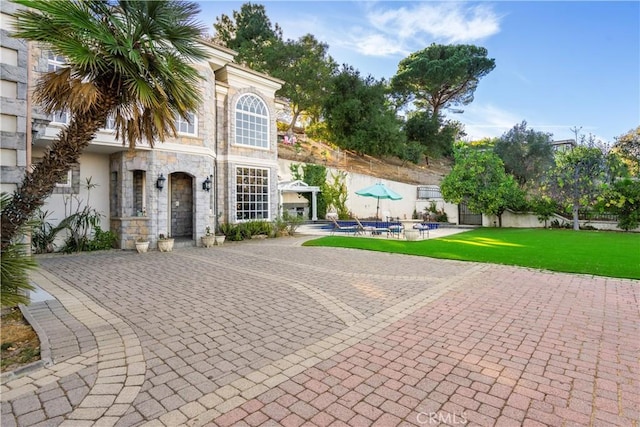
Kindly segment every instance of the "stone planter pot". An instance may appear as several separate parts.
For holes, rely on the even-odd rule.
[[[161,252],[168,252],[172,251],[174,243],[174,239],[172,238],[168,238],[166,239],[162,239],[158,240],[158,250]]]
[[[201,237],[201,241],[203,246],[207,248],[213,247],[215,244],[215,240],[216,240],[214,235],[206,235]]]
[[[215,238],[215,244],[219,246],[222,246],[225,240],[226,236],[224,235],[216,235]]]
[[[408,229],[404,232],[406,240],[410,241],[414,241],[418,240],[420,235],[420,231],[418,230],[412,229]]]
[[[148,241],[140,242],[136,241],[135,243],[136,249],[138,253],[145,253],[149,250],[148,249],[150,242]]]

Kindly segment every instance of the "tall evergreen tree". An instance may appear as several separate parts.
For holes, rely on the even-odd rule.
[[[480,79],[492,71],[495,66],[495,60],[487,57],[488,52],[485,48],[472,45],[447,45],[433,44],[422,50],[411,54],[406,58],[400,61],[396,75],[391,80],[391,85],[393,89],[400,97],[403,103],[413,102],[418,108],[429,109],[433,117],[438,117],[443,109],[461,105],[466,105],[472,102],[474,94]]]

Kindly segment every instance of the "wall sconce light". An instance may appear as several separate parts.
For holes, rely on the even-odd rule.
[[[203,190],[208,191],[212,190],[211,189],[211,185],[212,183],[210,177],[207,177],[205,181],[203,182],[202,186]]]
[[[159,177],[157,179],[156,185],[157,189],[162,190],[164,186],[166,179],[163,175],[162,172]]]

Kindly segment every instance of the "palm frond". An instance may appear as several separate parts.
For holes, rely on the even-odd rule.
[[[199,9],[197,3],[173,0],[161,1],[134,0],[110,2],[99,0],[70,0],[64,1],[12,0],[31,9],[17,12],[18,29],[16,33],[18,37],[43,43],[52,51],[67,58],[67,68],[44,76],[37,88],[37,97],[47,112],[69,111],[82,113],[109,97],[118,97],[113,110],[108,112],[115,117],[117,137],[132,147],[142,138],[152,145],[155,139],[162,141],[169,135],[176,136],[174,121],[176,116],[186,117],[198,108],[200,101],[199,85],[201,77],[191,62],[206,59],[206,50],[199,40],[205,28],[195,20]]]

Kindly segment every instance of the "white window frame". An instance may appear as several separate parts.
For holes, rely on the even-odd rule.
[[[250,166],[236,166],[235,171],[236,194],[235,213],[236,222],[243,222],[255,220],[263,220],[267,221],[271,219],[270,198],[271,178],[270,169]]]
[[[198,136],[198,120],[197,116],[193,113],[187,113],[187,115],[191,119],[191,123],[179,115],[176,117],[175,124],[176,129],[178,134],[192,136]],[[193,128],[192,132],[189,128]]]
[[[72,171],[70,168],[67,172],[66,182],[57,182],[55,183],[55,187],[62,188],[71,188],[72,186]]]
[[[56,71],[66,65],[66,60],[63,56],[57,55],[50,51],[49,50],[47,59],[48,61],[48,66],[47,71],[50,72]],[[65,112],[59,113],[54,113],[52,116],[52,122],[55,123],[68,124],[70,120],[70,116],[69,112]]]
[[[234,110],[235,130],[235,144],[240,146],[249,147],[257,149],[270,149],[270,125],[269,111],[265,102],[259,97],[254,94],[245,94],[238,99]]]

